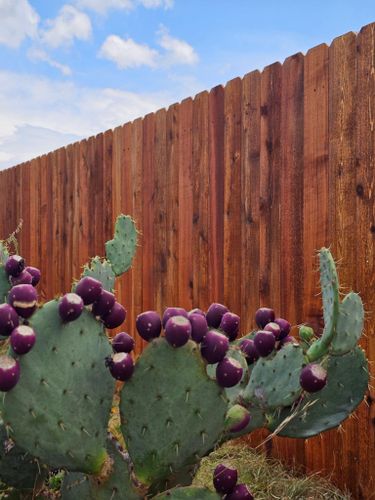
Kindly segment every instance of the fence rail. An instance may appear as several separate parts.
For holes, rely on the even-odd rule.
[[[375,23],[362,28],[358,34],[350,33],[335,39],[330,46],[323,44],[309,50],[305,56],[299,53],[272,65],[202,93],[130,123],[58,150],[0,173],[0,234],[5,238],[17,225],[20,218],[24,220],[19,249],[30,263],[41,268],[44,278],[40,293],[47,299],[68,288],[73,277],[79,277],[80,268],[90,256],[103,253],[104,242],[111,237],[115,215],[121,212],[133,215],[142,234],[133,269],[118,284],[118,294],[128,310],[127,329],[135,335],[134,320],[137,313],[152,308],[161,311],[167,305],[207,307],[212,300],[223,302],[241,316],[244,332],[253,327],[253,314],[259,305],[269,305],[296,324],[306,321],[318,329],[322,324],[321,304],[318,295],[315,250],[329,245],[338,261],[341,280],[345,286],[360,292],[369,312],[362,344],[371,360],[375,361],[374,315],[375,305]],[[340,431],[334,430],[309,440],[275,439],[272,453],[304,466],[307,471],[321,471],[332,475],[337,484],[348,486],[356,498],[374,498],[375,480],[375,393],[372,389],[372,394]],[[259,431],[250,441],[257,443],[265,434]],[[138,350],[142,349],[142,341],[138,338]]]

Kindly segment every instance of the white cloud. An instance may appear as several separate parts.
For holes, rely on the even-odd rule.
[[[139,44],[130,38],[124,39],[116,35],[111,35],[106,38],[99,51],[98,55],[115,63],[119,69],[138,67],[143,65],[151,67],[155,67],[157,65],[158,53],[157,51],[144,44]]]
[[[92,29],[90,18],[84,13],[80,11],[74,6],[66,4],[60,10],[56,18],[47,20],[46,23],[47,28],[41,32],[41,37],[42,41],[53,48],[63,45],[70,45],[74,39],[87,40],[91,37]]]
[[[95,89],[76,85],[69,81],[58,81],[26,74],[0,71],[0,168],[4,168],[52,150],[83,137],[89,136],[127,122],[181,99],[185,95],[168,93],[137,93],[111,88]]]
[[[174,3],[174,0],[139,0],[140,5],[141,4],[146,8],[159,8],[161,7],[165,9],[169,9],[173,7]]]
[[[12,48],[17,48],[27,36],[33,38],[37,35],[37,29],[39,21],[39,17],[37,13],[29,3],[28,0],[0,0],[0,44],[4,44]]]
[[[50,57],[44,50],[40,49],[34,47],[28,50],[27,54],[30,60],[35,61],[42,61],[57,69],[65,76],[69,76],[73,73],[69,66],[62,64],[55,60]]]
[[[192,46],[183,40],[176,38],[171,36],[166,28],[163,26],[159,32],[160,35],[159,44],[166,52],[164,55],[163,60],[165,65],[185,64],[190,65],[197,63],[199,59],[197,54]]]
[[[135,8],[139,5],[141,5],[146,8],[161,8],[168,9],[173,7],[174,0],[76,0],[76,4],[79,8],[92,10],[104,16],[109,10],[125,10],[129,11]]]

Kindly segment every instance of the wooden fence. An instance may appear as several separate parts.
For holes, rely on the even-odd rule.
[[[207,307],[211,301],[221,301],[241,316],[244,332],[254,326],[253,315],[259,305],[269,305],[296,324],[307,321],[317,327],[322,326],[321,303],[318,295],[315,251],[324,245],[329,246],[340,263],[340,276],[344,286],[361,292],[369,315],[362,345],[375,362],[374,320],[375,316],[375,23],[363,28],[358,35],[350,33],[309,50],[305,56],[301,53],[234,80],[135,121],[61,149],[0,173],[0,234],[5,238],[23,218],[20,251],[30,263],[41,268],[44,277],[40,293],[46,298],[68,289],[73,276],[78,277],[82,266],[90,256],[103,253],[103,244],[112,234],[115,215],[121,212],[133,215],[142,234],[133,270],[120,280],[118,291],[121,300],[128,310],[127,329],[135,335],[134,320],[137,313],[152,308],[161,311],[168,305]],[[352,419],[345,423],[341,431],[334,430],[309,440],[275,439],[272,452],[290,462],[294,460],[308,470],[331,474],[338,485],[350,488],[356,498],[375,498],[375,393],[374,389]],[[265,435],[259,432],[253,443]]]

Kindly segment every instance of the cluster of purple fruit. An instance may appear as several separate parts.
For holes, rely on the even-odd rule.
[[[77,284],[74,293],[68,293],[61,297],[59,304],[59,313],[63,322],[68,322],[76,320],[82,313],[84,306],[89,306],[91,311],[94,316],[102,320],[106,328],[111,329],[118,327],[123,323],[126,317],[126,310],[120,303],[116,302],[114,294],[104,289],[102,283],[96,279],[88,276],[81,279]]]
[[[5,269],[10,282],[13,286],[10,291],[8,297],[8,303],[0,304],[0,335],[4,337],[9,337],[11,346],[15,355],[23,355],[28,353],[34,345],[36,340],[36,335],[34,330],[28,325],[26,320],[33,314],[37,306],[38,293],[35,289],[40,280],[41,274],[39,269],[30,266],[26,267],[24,259],[20,256],[16,255],[12,255],[6,260]],[[18,382],[20,375],[20,368],[18,360],[8,355],[2,355],[0,358],[0,390],[5,392],[11,390]],[[24,319],[24,323],[20,323],[20,318]]]
[[[221,495],[223,495],[224,500],[253,500],[254,498],[252,494],[249,490],[246,484],[237,484],[238,477],[238,473],[236,469],[230,466],[224,464],[220,464],[214,469],[213,480],[214,486],[217,492]]]
[[[135,344],[134,340],[127,332],[120,332],[112,339],[112,346],[114,353],[112,356],[106,358],[106,365],[109,369],[112,376],[119,381],[126,381],[132,376],[134,369],[134,363],[130,353],[133,351]]]
[[[237,384],[242,378],[243,370],[240,364],[234,359],[226,355],[229,348],[229,342],[235,340],[239,333],[240,317],[229,311],[227,307],[218,303],[212,303],[206,313],[199,309],[194,309],[188,312],[184,308],[174,307],[169,307],[165,309],[162,319],[156,311],[146,311],[137,316],[136,327],[143,340],[150,341],[160,336],[163,327],[166,340],[172,347],[177,348],[186,344],[190,338],[200,345],[201,354],[208,364],[218,364],[216,370],[216,379],[220,386],[231,387]]]

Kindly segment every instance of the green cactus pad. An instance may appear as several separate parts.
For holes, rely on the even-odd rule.
[[[339,312],[335,335],[331,343],[330,352],[336,355],[340,355],[348,352],[355,347],[363,331],[364,319],[364,310],[362,301],[359,295],[351,291],[343,300],[339,307]]]
[[[6,261],[9,256],[9,252],[5,243],[3,242],[5,241],[0,241],[0,265],[4,265]]]
[[[115,443],[110,439],[107,448],[110,459],[113,460],[112,471],[107,480],[99,481],[95,478],[81,473],[67,473],[64,478],[61,491],[62,495],[62,500],[107,500],[111,499],[116,500],[139,500],[142,498],[137,492],[132,481],[129,463],[123,455],[117,448]]]
[[[361,348],[357,347],[343,356],[333,356],[328,358],[327,377],[327,384],[321,391],[311,394],[306,394],[295,416],[277,435],[298,438],[307,438],[318,434],[326,430],[336,427],[352,413],[361,402],[366,391],[369,377],[367,361],[364,353]],[[291,416],[292,410],[285,409],[278,415],[270,415],[269,427],[273,432],[285,419]]]
[[[3,265],[0,265],[0,303],[3,303],[7,301],[7,295],[11,287],[10,283],[9,282],[8,276]]]
[[[188,499],[197,500],[218,500],[222,497],[214,492],[205,488],[195,487],[191,486],[189,487],[175,488],[162,493],[153,498],[156,500],[184,500]]]
[[[89,276],[94,278],[98,280],[102,283],[104,289],[108,291],[113,292],[115,283],[115,275],[112,268],[111,264],[106,260],[99,257],[95,257],[91,259],[91,260],[89,265],[85,265],[84,269],[82,273],[82,277]],[[73,286],[73,292],[75,287],[75,283]]]
[[[250,376],[250,380],[242,395],[245,402],[252,403],[261,408],[273,408],[289,406],[297,399],[301,392],[299,380],[300,372],[305,362],[302,348],[298,345],[292,343],[288,343],[273,356],[275,357],[268,359],[260,358],[255,364]]]
[[[115,228],[115,234],[113,239],[106,242],[105,247],[107,260],[109,260],[116,276],[119,276],[128,270],[131,266],[133,258],[135,254],[137,242],[137,233],[134,222],[130,216],[121,215],[117,217]]]
[[[206,373],[206,366],[200,354],[197,344],[191,341],[182,347],[175,349],[168,344],[163,337],[152,341],[138,360],[132,378],[123,387],[120,404],[122,429],[127,447],[135,467],[135,472],[140,481],[148,485],[155,483],[164,484],[175,472],[193,465],[210,450],[214,447],[223,431],[228,402],[223,391]]]
[[[15,388],[4,396],[4,422],[14,440],[27,451],[37,456],[45,463],[56,468],[67,468],[73,471],[80,471],[94,474],[99,472],[106,458],[105,448],[107,427],[114,389],[114,381],[104,364],[105,357],[110,355],[111,348],[101,325],[86,309],[76,321],[63,324],[58,313],[58,300],[53,300],[37,311],[30,320],[30,325],[36,330],[37,340],[34,347],[27,355],[20,358],[21,378]]]

